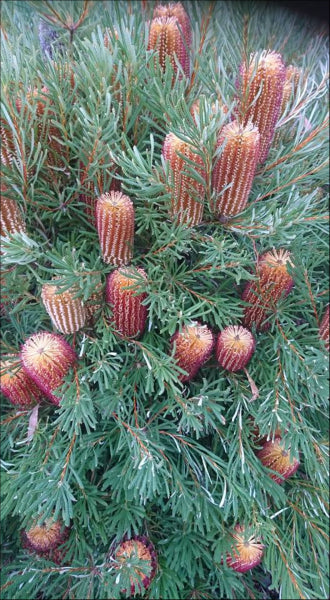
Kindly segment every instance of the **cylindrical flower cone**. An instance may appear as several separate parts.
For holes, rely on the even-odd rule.
[[[70,345],[65,341],[63,337],[57,334],[43,331],[32,335],[26,340],[21,349],[21,360],[24,370],[44,393],[51,402],[57,405],[60,405],[60,398],[53,393],[63,382],[65,377],[76,360],[76,354]]]
[[[165,70],[166,64],[166,58],[168,56],[174,72],[176,74],[178,70],[177,64],[175,60],[175,56],[180,64],[185,75],[189,76],[190,67],[189,60],[184,39],[182,34],[179,28],[180,24],[176,17],[159,17],[151,20],[150,25],[148,45],[148,50],[157,50],[157,61],[163,70]]]
[[[227,565],[237,572],[244,573],[260,564],[264,553],[264,546],[255,535],[246,535],[244,527],[240,525],[235,525],[235,531],[231,535],[235,541],[232,547],[232,553],[227,558]]]
[[[111,556],[115,562],[115,568],[122,571],[126,575],[128,575],[131,586],[130,592],[133,597],[137,593],[141,594],[150,587],[150,585],[155,576],[157,567],[157,556],[153,544],[144,536],[136,536],[130,539],[124,538],[114,550]],[[141,562],[141,569],[137,566],[133,566],[134,560]],[[124,594],[127,591],[123,590]]]
[[[53,324],[61,333],[68,334],[76,332],[84,326],[86,318],[86,313],[84,305],[80,297],[76,297],[76,290],[71,288],[62,292],[60,286],[49,284],[45,284],[42,286],[41,297],[47,312],[50,317]]]
[[[70,527],[64,527],[60,520],[47,519],[42,525],[33,524],[29,529],[21,530],[21,537],[22,547],[27,549],[28,551],[33,552],[42,557],[52,561],[58,564],[62,563],[65,553],[58,550],[59,547],[68,539],[70,531]]]
[[[234,121],[224,126],[221,131],[217,143],[217,147],[224,146],[214,165],[212,176],[212,188],[216,195],[212,209],[217,216],[231,217],[241,212],[246,206],[252,185],[259,156],[260,140],[260,135],[258,129],[250,122],[246,126],[240,125],[238,121]]]
[[[1,184],[0,222],[0,235],[5,236],[9,234],[21,233],[26,231],[25,223],[21,212],[15,200],[10,198],[6,196],[7,190],[6,186],[2,183]]]
[[[290,252],[284,249],[273,249],[260,257],[257,263],[257,267],[256,271],[257,279],[248,283],[245,288],[242,295],[242,300],[251,304],[244,308],[243,325],[251,330],[254,325],[257,331],[268,331],[270,324],[266,320],[275,309],[278,302],[282,297],[287,296],[293,287],[294,281],[287,268],[289,263],[293,267],[290,257]]]
[[[263,51],[259,57],[252,55],[248,67],[244,64],[240,67],[241,83],[240,88],[241,98],[238,107],[238,112],[241,120],[245,126],[250,121],[258,128],[260,135],[260,150],[258,162],[262,163],[266,160],[275,132],[275,127],[279,117],[282,103],[286,69],[281,55],[275,52],[269,51]]]
[[[197,323],[183,327],[181,332],[177,331],[171,338],[171,346],[175,345],[175,352],[174,357],[179,367],[187,372],[187,376],[182,374],[179,378],[182,382],[190,381],[197,373],[200,367],[210,358],[214,344],[214,336],[212,332],[208,327],[197,322]]]
[[[136,337],[142,334],[145,328],[147,319],[147,307],[142,303],[148,295],[144,292],[139,293],[139,285],[136,280],[136,270],[139,276],[147,280],[146,272],[141,268],[135,269],[126,268],[124,269],[118,269],[114,271],[108,276],[106,284],[106,301],[112,305],[112,318],[113,324],[120,336],[131,338]],[[131,289],[127,289],[130,285]]]
[[[21,368],[19,356],[15,357],[11,357],[5,360],[1,361],[0,389],[4,396],[14,405],[27,409],[31,408],[41,401],[43,395],[40,389],[27,373]]]
[[[321,321],[319,331],[320,337],[324,342],[325,347],[329,353],[330,348],[330,344],[329,319],[329,311],[330,305],[327,305],[326,309]]]
[[[183,69],[186,75],[189,76],[190,69],[189,60],[189,51],[191,47],[192,31],[189,17],[181,2],[172,2],[165,5],[159,4],[154,8],[153,19],[162,18],[176,18],[184,40],[184,53],[182,50],[182,63]]]
[[[286,479],[292,476],[297,470],[300,464],[297,458],[290,456],[289,451],[285,449],[284,445],[280,437],[276,437],[273,442],[272,440],[267,441],[263,444],[262,449],[257,452],[256,455],[264,466],[277,472],[279,476],[270,472],[269,475],[276,483],[281,483]]]
[[[99,237],[102,255],[104,262],[117,266],[126,265],[131,259],[133,254],[134,234],[134,207],[132,202],[129,197],[119,192],[109,192],[101,195],[98,199],[96,205],[96,225]]]
[[[202,159],[192,148],[189,144],[181,140],[171,132],[166,137],[164,142],[162,151],[164,159],[169,161],[170,177],[170,184],[167,188],[171,194],[171,201],[170,218],[180,223],[192,226],[198,225],[201,221],[203,216],[204,202],[204,197],[205,193],[203,184],[195,179],[187,173],[190,165],[185,159],[186,158],[194,163],[194,169],[201,177],[205,178],[205,173]],[[179,154],[183,155],[184,159]]]
[[[231,372],[235,372],[244,368],[248,363],[254,352],[256,343],[252,333],[248,330],[240,326],[228,326],[218,334],[216,346],[216,358],[221,367]]]

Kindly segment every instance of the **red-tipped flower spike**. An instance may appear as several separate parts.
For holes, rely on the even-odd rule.
[[[276,124],[279,118],[283,96],[283,92],[286,73],[286,69],[281,55],[275,52],[269,51],[263,51],[259,57],[252,55],[248,67],[244,64],[240,67],[241,81],[241,86],[240,91],[242,95],[241,100],[239,104],[238,111],[242,120],[245,125],[250,121],[259,129],[260,137],[260,147],[259,162],[262,163],[266,160],[274,136]]]
[[[216,346],[216,357],[221,367],[229,371],[234,372],[238,371],[244,368],[251,358],[254,352],[256,343],[254,338],[250,331],[240,326],[228,326],[222,331],[218,335]]]
[[[86,313],[84,305],[80,297],[76,297],[76,290],[71,288],[62,292],[60,286],[49,284],[42,285],[41,298],[48,314],[49,315],[54,326],[62,333],[68,334],[76,332],[84,326],[86,318]]]
[[[244,126],[237,121],[233,121],[222,128],[217,143],[218,147],[225,145],[215,163],[212,175],[212,187],[216,194],[213,209],[217,216],[231,217],[239,213],[245,208],[252,185],[259,155],[260,141],[260,135],[258,129],[251,122]]]
[[[171,341],[172,347],[175,343],[175,352],[174,357],[179,367],[186,371],[188,375],[181,375],[179,380],[186,382],[192,379],[197,373],[200,367],[210,358],[214,344],[214,336],[211,330],[205,325],[197,322],[191,325],[183,327],[181,333],[178,331],[172,336]]]
[[[184,39],[179,28],[180,25],[178,19],[174,17],[153,18],[150,24],[149,38],[148,45],[148,50],[156,50],[158,55],[156,59],[159,63],[162,69],[165,70],[166,64],[166,57],[169,57],[174,73],[177,73],[178,67],[175,59],[175,55],[180,64],[185,75],[189,77],[190,66]]]
[[[143,594],[144,590],[141,586],[141,583],[145,590],[149,588],[151,583],[155,576],[157,567],[157,556],[153,544],[144,536],[136,536],[130,539],[123,539],[119,544],[113,553],[113,557],[116,562],[115,568],[122,571],[129,576],[131,587],[130,591],[132,596],[136,593]],[[134,566],[134,561],[138,561],[140,566]]]
[[[276,437],[274,441],[270,440],[265,442],[262,447],[262,449],[257,452],[256,455],[261,461],[263,465],[279,473],[279,476],[272,473],[268,474],[276,483],[281,483],[286,479],[292,476],[297,470],[300,464],[298,459],[294,457],[290,457],[289,450],[286,450],[280,437]]]
[[[134,209],[133,204],[129,197],[119,192],[109,192],[101,195],[98,199],[96,205],[96,224],[103,258],[104,262],[117,266],[125,265],[131,260],[133,252],[134,236]]]
[[[293,279],[286,268],[289,263],[293,267],[290,257],[290,252],[284,249],[274,249],[260,256],[258,261],[256,270],[257,280],[249,282],[244,289],[242,296],[243,300],[251,305],[244,308],[243,326],[251,329],[254,324],[257,331],[265,331],[269,329],[270,324],[264,322],[275,308],[281,297],[288,295],[292,288],[294,283]]]
[[[26,231],[24,220],[16,202],[13,199],[9,198],[5,195],[7,191],[7,187],[1,183],[1,193],[0,216],[0,235],[5,236],[8,234],[21,233]]]
[[[176,18],[184,40],[184,50],[182,50],[182,60],[180,60],[186,75],[189,76],[190,69],[189,60],[189,52],[191,45],[192,31],[189,17],[180,1],[176,3],[172,2],[168,4],[156,6],[153,13],[153,19],[162,18]]]
[[[167,188],[171,194],[171,208],[170,213],[171,219],[192,226],[197,225],[201,222],[203,214],[204,186],[190,175],[186,174],[190,164],[178,154],[182,155],[195,164],[194,169],[201,177],[205,177],[202,158],[198,155],[189,144],[181,140],[171,132],[165,138],[162,152],[165,160],[169,160],[170,174],[170,184]]]
[[[32,552],[34,552],[39,555],[58,564],[62,563],[65,554],[57,549],[68,539],[70,528],[68,527],[63,527],[61,520],[55,521],[51,519],[47,519],[42,525],[33,524],[31,528],[26,530],[22,530],[21,533],[22,546]]]
[[[21,359],[23,367],[26,372],[44,393],[54,404],[59,405],[61,399],[52,393],[63,383],[64,378],[76,360],[76,355],[71,346],[65,341],[63,337],[57,334],[43,331],[32,335],[26,340],[21,349]]]
[[[147,294],[144,292],[139,293],[139,285],[136,280],[137,274],[145,280],[148,280],[145,271],[141,268],[134,269],[128,268],[123,269],[118,269],[114,271],[107,277],[106,288],[106,301],[112,305],[113,319],[113,324],[120,336],[132,338],[142,334],[145,328],[147,317],[147,307],[141,303],[146,299]]]
[[[328,304],[326,308],[325,312],[322,318],[319,330],[319,333],[321,338],[324,342],[326,348],[329,353],[330,348],[330,344],[329,319],[329,311],[330,305]]]
[[[1,367],[0,386],[1,391],[8,400],[14,405],[27,409],[31,408],[40,401],[42,397],[42,393],[35,383],[21,367],[19,357],[14,356],[5,360],[0,363]]]
[[[235,542],[232,548],[232,555],[227,557],[227,565],[237,572],[243,573],[259,565],[262,559],[264,551],[264,547],[260,540],[253,535],[247,536],[245,532],[244,527],[240,525],[235,525],[235,532],[231,534]]]

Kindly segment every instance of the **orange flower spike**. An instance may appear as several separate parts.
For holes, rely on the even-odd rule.
[[[280,484],[286,479],[292,476],[297,470],[300,464],[298,459],[294,457],[290,457],[290,453],[285,448],[280,437],[276,437],[273,441],[267,441],[263,444],[262,449],[257,452],[256,455],[264,466],[276,471],[279,475],[271,473],[269,475],[274,481]]]
[[[203,216],[204,185],[185,173],[188,167],[188,163],[178,154],[181,154],[195,164],[194,168],[204,179],[205,175],[202,158],[196,154],[189,144],[181,140],[171,132],[165,138],[162,152],[164,159],[169,162],[170,172],[170,185],[167,190],[171,193],[171,203],[170,216],[172,220],[176,220],[180,223],[192,226],[198,225],[201,221]]]
[[[241,83],[240,89],[242,96],[238,108],[238,112],[243,123],[245,126],[250,121],[258,128],[260,135],[260,152],[258,161],[262,163],[266,160],[275,132],[275,127],[279,117],[282,103],[284,86],[286,74],[286,69],[281,55],[275,52],[269,51],[265,51],[260,54],[258,62],[256,56],[252,55],[248,67],[244,64],[240,67]]]
[[[36,384],[22,368],[14,371],[15,367],[20,367],[19,356],[15,361],[15,357],[0,362],[1,368],[0,385],[0,389],[3,394],[13,405],[28,409],[36,405],[41,399],[43,394]]]
[[[234,540],[234,543],[232,549],[232,555],[227,557],[227,565],[237,572],[243,573],[259,565],[262,559],[264,551],[264,546],[254,535],[247,537],[244,532],[244,527],[236,524],[234,533],[231,534]]]
[[[174,357],[179,367],[188,373],[186,375],[181,375],[179,380],[186,382],[194,378],[201,366],[210,358],[214,344],[214,336],[211,330],[205,325],[197,322],[191,325],[183,327],[181,333],[178,331],[171,337],[171,346],[175,346],[175,352]]]
[[[258,129],[250,122],[245,126],[241,125],[238,121],[234,121],[224,126],[221,131],[217,143],[217,147],[224,146],[214,165],[212,176],[212,187],[216,194],[213,209],[217,216],[231,217],[241,212],[245,208],[252,185],[259,156],[260,142],[260,135]]]
[[[133,254],[134,234],[134,207],[132,202],[129,197],[118,191],[112,191],[109,193],[102,194],[98,199],[96,205],[96,225],[99,237],[102,255],[104,262],[117,266],[126,265],[131,259]]]
[[[157,51],[158,55],[156,59],[159,63],[162,69],[165,70],[166,64],[166,58],[168,55],[175,74],[178,70],[175,58],[176,55],[178,61],[181,65],[186,76],[189,76],[190,67],[184,40],[181,34],[178,26],[179,22],[177,18],[173,17],[167,17],[163,18],[154,18],[150,23],[148,46],[148,50],[153,50]]]
[[[118,562],[115,568],[119,569],[122,567],[130,568],[130,560],[134,557],[138,558],[141,561],[143,561],[143,571],[135,567],[131,567],[130,579],[131,587],[130,592],[133,597],[137,590],[139,594],[143,594],[143,589],[141,589],[141,583],[145,590],[149,588],[151,583],[155,576],[157,567],[157,556],[153,544],[144,536],[136,536],[130,539],[124,538],[115,550],[113,556],[114,560]],[[121,591],[125,593],[126,589]]]
[[[330,339],[329,324],[329,311],[330,305],[328,304],[327,306],[324,314],[321,321],[319,331],[320,337],[324,342],[325,347],[328,352],[329,352],[330,348]]]
[[[34,552],[38,555],[52,561],[57,564],[61,564],[63,561],[65,553],[58,550],[59,547],[68,539],[70,531],[70,527],[63,527],[61,520],[53,521],[52,519],[48,519],[41,525],[34,524],[30,529],[21,530],[21,537],[22,547],[33,553]]]
[[[180,61],[183,67],[184,72],[188,77],[190,70],[189,57],[188,53],[191,47],[192,33],[190,19],[181,2],[176,3],[172,2],[168,4],[156,6],[153,13],[153,19],[160,18],[176,18],[180,27],[185,44],[182,53],[182,62]]]
[[[228,326],[218,334],[216,346],[216,358],[221,367],[231,372],[235,372],[244,368],[251,358],[254,352],[256,343],[252,333],[248,330],[240,326]]]
[[[287,269],[287,265],[292,263],[290,257],[290,252],[284,249],[274,249],[260,256],[256,270],[257,280],[248,282],[242,294],[242,300],[251,304],[244,308],[243,325],[250,329],[254,325],[257,331],[265,331],[271,327],[269,323],[264,322],[274,309],[281,297],[288,295],[294,285],[294,281]]]
[[[139,287],[134,278],[134,269],[124,268],[126,269],[118,269],[114,271],[108,276],[106,284],[106,301],[112,305],[113,319],[113,324],[120,336],[131,338],[136,337],[142,334],[145,328],[147,319],[147,307],[141,303],[146,299],[147,295],[145,292],[137,293]],[[140,276],[145,280],[147,280],[146,272],[139,267],[137,270]],[[130,285],[131,289],[127,289]]]
[[[76,332],[84,326],[86,318],[86,313],[84,305],[80,297],[75,297],[75,289],[70,289],[60,292],[60,287],[55,285],[47,284],[42,285],[41,297],[47,312],[50,317],[53,324],[61,333],[68,334]]]
[[[1,183],[0,223],[0,236],[6,236],[6,234],[10,234],[21,233],[26,231],[25,223],[22,216],[21,212],[15,200],[7,197],[5,194],[7,190],[6,186]]]

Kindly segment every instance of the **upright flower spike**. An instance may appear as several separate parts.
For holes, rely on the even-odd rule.
[[[260,142],[260,135],[258,129],[250,121],[246,126],[242,125],[237,121],[233,121],[223,127],[218,138],[217,147],[224,146],[214,165],[212,176],[212,187],[216,195],[214,203],[213,210],[217,216],[231,217],[236,215],[245,208],[252,185],[259,156]]]
[[[216,358],[221,367],[231,372],[236,372],[244,368],[251,358],[254,352],[256,343],[254,338],[251,332],[243,327],[234,325],[227,327],[219,333],[216,345]]]
[[[181,2],[171,2],[165,5],[160,4],[154,8],[153,19],[162,18],[176,18],[184,40],[184,48],[182,51],[182,62],[183,70],[188,77],[190,72],[189,55],[189,51],[191,47],[192,31],[189,17]]]
[[[61,520],[46,519],[42,525],[39,525],[35,522],[29,529],[21,530],[21,537],[22,547],[33,553],[59,564],[63,562],[64,555],[65,553],[58,550],[59,547],[68,539],[70,531],[70,527],[63,527]]]
[[[20,364],[19,356],[14,356],[0,362],[1,364],[0,389],[4,396],[14,405],[26,409],[32,408],[34,406],[39,403],[43,395],[41,391],[35,383],[30,377],[22,368]]]
[[[190,67],[184,39],[179,28],[180,24],[176,17],[159,17],[151,20],[150,25],[148,45],[148,50],[153,50],[157,51],[157,60],[163,70],[165,70],[166,64],[166,57],[169,57],[170,62],[176,75],[178,68],[175,60],[175,56],[180,64],[185,75],[189,76]]]
[[[257,331],[266,331],[271,327],[269,323],[265,322],[267,318],[275,308],[281,297],[287,296],[293,287],[294,281],[286,268],[289,264],[293,267],[290,257],[290,252],[284,249],[274,249],[260,256],[257,263],[256,272],[257,279],[247,283],[242,295],[242,300],[251,304],[244,308],[243,325],[251,330],[254,325]]]
[[[102,194],[98,199],[96,205],[96,224],[103,258],[104,262],[117,266],[125,265],[131,260],[133,252],[134,236],[134,207],[132,202],[129,197],[119,192],[113,192]]]
[[[70,345],[60,335],[43,331],[32,335],[26,340],[21,349],[21,360],[24,370],[33,380],[51,402],[56,405],[60,405],[60,398],[53,393],[63,382],[66,375],[76,360],[76,354]]]
[[[211,330],[205,325],[197,322],[183,327],[181,333],[178,331],[171,337],[171,346],[175,346],[175,352],[174,357],[179,367],[188,373],[186,375],[180,375],[180,381],[187,382],[194,378],[201,366],[210,358],[214,344],[214,336]]]
[[[260,540],[253,535],[247,536],[244,527],[239,524],[235,526],[234,531],[231,535],[234,540],[234,543],[232,547],[232,553],[227,558],[227,565],[237,572],[244,573],[260,564],[264,553],[264,546],[260,541]]]
[[[106,301],[112,305],[112,317],[114,326],[120,336],[131,338],[136,337],[142,334],[145,328],[147,317],[147,307],[141,303],[146,299],[147,294],[144,292],[139,293],[139,285],[136,280],[136,272],[133,268],[116,269],[107,277],[106,288]],[[146,273],[142,268],[138,268],[137,271],[140,277],[147,281]]]
[[[324,345],[329,353],[330,348],[330,344],[329,319],[329,311],[330,305],[328,304],[325,311],[321,321],[319,330],[320,338],[324,341]]]
[[[50,317],[53,324],[61,333],[68,334],[76,332],[84,326],[86,318],[86,313],[84,305],[80,297],[76,297],[76,290],[72,288],[61,292],[61,287],[57,285],[47,284],[42,285],[41,297],[47,312]]]
[[[240,69],[241,81],[240,91],[241,97],[238,107],[241,122],[245,125],[250,121],[258,128],[260,135],[260,147],[259,162],[262,163],[266,160],[275,132],[275,127],[279,117],[282,103],[286,69],[281,55],[272,51],[263,51],[260,56],[252,55],[248,67],[243,63]]]
[[[166,137],[164,141],[162,153],[165,160],[169,161],[170,174],[170,183],[168,189],[171,194],[171,202],[170,215],[171,219],[183,224],[194,226],[199,224],[203,218],[204,185],[188,174],[186,174],[190,164],[188,161],[194,162],[194,169],[202,178],[206,178],[202,159],[193,149],[188,143],[181,140],[171,132]]]
[[[21,233],[26,231],[25,223],[23,219],[22,214],[15,200],[10,198],[6,196],[7,191],[7,187],[1,182],[1,192],[0,215],[0,235],[5,236],[9,234]]]
[[[279,476],[270,472],[269,475],[276,483],[281,483],[286,479],[292,476],[297,470],[299,466],[299,460],[295,457],[290,457],[290,453],[285,448],[280,437],[276,437],[274,441],[270,440],[265,442],[262,447],[262,449],[257,452],[256,455],[264,466],[277,472]]]
[[[157,556],[153,544],[144,536],[136,536],[130,539],[124,538],[115,549],[112,556],[116,563],[115,568],[122,571],[129,576],[131,587],[130,592],[132,597],[137,593],[142,594],[148,589],[155,576],[157,567]],[[134,566],[134,561],[138,561],[142,567]],[[124,594],[127,591],[123,590]]]

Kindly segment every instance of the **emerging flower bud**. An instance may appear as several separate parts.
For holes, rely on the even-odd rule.
[[[224,146],[215,163],[212,175],[212,186],[216,194],[214,205],[212,208],[218,217],[222,216],[229,217],[236,215],[245,208],[252,185],[259,155],[260,141],[260,137],[258,129],[250,121],[246,126],[240,125],[238,121],[234,121],[224,126],[221,131],[217,143],[217,147]]]
[[[286,73],[283,91],[283,95],[281,107],[280,111],[280,115],[282,115],[288,106],[292,97],[292,95],[296,92],[301,74],[301,70],[293,65],[289,65],[286,69]]]
[[[70,531],[70,527],[63,527],[61,520],[55,521],[52,519],[46,519],[43,525],[33,524],[31,528],[26,530],[22,530],[21,533],[22,547],[58,564],[63,563],[64,553],[59,551],[58,548],[60,546],[68,539]]]
[[[321,321],[319,331],[320,337],[324,342],[325,347],[329,353],[330,348],[330,344],[329,319],[329,311],[330,305],[328,304],[326,308],[325,312]]]
[[[264,551],[264,547],[254,535],[247,536],[245,532],[244,527],[240,525],[235,525],[235,532],[231,534],[231,535],[235,541],[232,550],[232,556],[228,555],[227,560],[227,565],[237,572],[243,573],[259,565],[262,559]]]
[[[42,286],[41,297],[47,312],[51,319],[54,326],[62,333],[68,334],[76,332],[84,326],[86,318],[86,313],[84,305],[80,297],[76,297],[76,290],[71,288],[62,292],[60,286],[49,284],[45,284]]]
[[[243,63],[240,69],[241,79],[241,85],[240,87],[241,97],[238,108],[238,112],[245,126],[250,121],[258,128],[260,135],[260,147],[259,162],[262,163],[266,160],[275,132],[275,127],[279,117],[281,108],[286,71],[281,55],[275,52],[269,51],[263,51],[259,57],[252,54],[248,67]]]
[[[136,280],[136,273],[134,269],[128,268],[123,269],[118,269],[114,271],[107,277],[106,288],[106,301],[112,305],[113,319],[113,324],[120,336],[131,338],[136,337],[142,334],[145,328],[147,317],[147,307],[141,303],[146,299],[147,294],[144,292],[139,293],[139,285]],[[145,280],[147,280],[146,272],[141,268],[137,268],[137,273]]]
[[[197,373],[200,367],[210,358],[214,344],[214,336],[211,330],[205,324],[204,326],[197,322],[191,325],[183,327],[181,333],[178,331],[171,337],[171,346],[175,345],[175,352],[174,357],[179,367],[188,373],[186,375],[181,375],[179,379],[183,382],[191,380]]]
[[[229,326],[219,333],[216,346],[216,357],[221,367],[229,371],[234,372],[238,371],[244,368],[251,358],[254,352],[256,343],[254,338],[250,331],[240,326]]]
[[[285,449],[284,445],[281,443],[282,439],[278,437],[273,440],[275,441],[269,440],[264,443],[261,450],[257,451],[256,455],[261,461],[263,465],[279,473],[279,476],[269,472],[269,476],[277,483],[281,483],[286,479],[292,476],[297,470],[300,464],[298,459],[294,457],[290,457],[289,451]]]
[[[134,207],[132,202],[129,197],[119,192],[109,192],[101,195],[98,199],[96,205],[96,224],[103,258],[104,262],[117,266],[125,265],[131,260],[133,252],[134,236]]]
[[[257,331],[265,331],[269,329],[270,324],[264,322],[275,308],[281,297],[288,295],[293,286],[294,282],[287,269],[287,265],[292,264],[289,251],[282,249],[274,249],[260,256],[258,261],[256,270],[257,280],[248,282],[242,294],[242,300],[251,304],[244,308],[243,326],[251,329],[254,324]]]
[[[21,233],[26,231],[25,224],[21,213],[15,200],[7,197],[8,196],[4,195],[7,191],[7,187],[2,183],[1,184],[0,222],[0,235],[5,236],[9,234]]]
[[[51,401],[51,402],[59,406],[60,398],[54,395],[53,391],[63,383],[64,378],[76,360],[76,355],[72,348],[60,335],[43,331],[32,335],[26,340],[21,349],[21,360],[24,370]]]
[[[12,357],[0,362],[1,367],[0,388],[5,397],[14,405],[27,409],[31,408],[41,400],[43,394],[35,383],[21,367],[19,357]]]
[[[153,544],[144,536],[136,536],[130,539],[124,538],[115,549],[113,553],[113,558],[116,562],[115,568],[128,575],[131,585],[130,593],[132,597],[135,593],[143,594],[144,590],[141,586],[141,583],[145,590],[149,588],[151,583],[155,576],[157,567],[157,556]],[[138,561],[140,566],[134,566],[134,561]],[[123,589],[123,594],[127,591]]]
[[[166,57],[169,57],[174,73],[177,73],[178,69],[175,59],[175,55],[180,64],[185,75],[189,77],[190,66],[184,38],[179,29],[180,24],[177,18],[173,17],[162,17],[152,19],[150,26],[148,46],[148,50],[156,50],[158,55],[156,59],[159,63],[162,69],[165,70],[166,64]]]
[[[204,188],[204,184],[193,178],[194,177],[186,172],[190,167],[189,161],[194,162],[194,169],[202,178],[206,178],[202,159],[193,149],[188,143],[181,140],[171,132],[165,138],[162,152],[164,159],[169,161],[170,173],[170,185],[166,187],[171,194],[171,206],[170,215],[171,219],[192,226],[197,225],[201,222],[203,214]],[[179,154],[183,155],[183,159]]]

